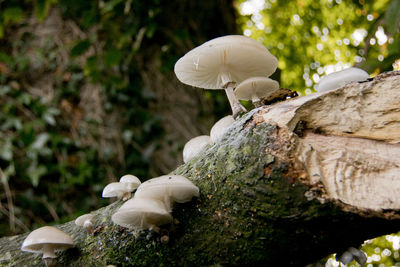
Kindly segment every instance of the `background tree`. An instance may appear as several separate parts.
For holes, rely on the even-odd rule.
[[[314,1],[310,0],[282,1],[270,0],[265,1],[251,0],[249,1],[240,1],[239,9],[242,15],[240,19],[243,28],[244,34],[260,41],[275,55],[279,58],[279,67],[282,71],[281,86],[302,92],[306,90],[310,93],[321,76],[354,65],[362,68],[374,75],[381,72],[399,68],[400,40],[399,42],[400,0],[389,0],[371,1],[357,0],[353,1],[331,0]]]
[[[133,173],[143,180],[169,172],[182,162],[181,150],[185,142],[193,136],[207,133],[215,118],[229,109],[222,94],[214,93],[204,94],[203,90],[188,88],[176,80],[172,70],[176,60],[191,48],[213,37],[237,32],[235,12],[231,1],[123,1],[10,1],[0,3],[2,32],[0,59],[1,86],[0,141],[0,163],[2,183],[1,206],[1,235],[23,232],[52,221],[61,222],[105,204],[99,197],[103,186],[127,173]]]

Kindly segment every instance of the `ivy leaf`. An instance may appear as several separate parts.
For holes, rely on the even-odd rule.
[[[12,7],[4,9],[3,14],[4,24],[6,24],[11,21],[16,23],[20,21],[23,17],[23,11],[21,8],[17,7]]]
[[[49,139],[49,134],[47,133],[40,133],[36,138],[33,144],[31,145],[32,149],[34,149],[39,150],[43,148],[46,143]]]
[[[11,141],[11,139],[9,138],[6,139],[1,141],[0,144],[0,158],[4,160],[9,161],[12,159],[13,155],[13,149]]]
[[[34,187],[37,187],[39,183],[40,177],[44,175],[47,171],[47,170],[46,166],[42,165],[37,166],[36,163],[34,163],[30,165],[30,166],[27,170],[27,174],[31,182]]]
[[[104,61],[107,66],[111,67],[118,64],[121,60],[123,55],[122,55],[121,51],[117,49],[114,47],[113,47],[107,51],[104,57]]]
[[[88,40],[83,40],[79,42],[71,49],[71,55],[72,57],[76,57],[81,55],[85,52],[90,48],[91,44]]]

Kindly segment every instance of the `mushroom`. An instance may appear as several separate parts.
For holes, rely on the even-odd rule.
[[[159,225],[167,224],[173,221],[172,215],[171,215],[162,201],[157,199],[149,198],[138,198],[135,196],[134,198],[129,200],[122,205],[117,212],[112,215],[112,220],[114,223],[126,228],[139,230],[146,229],[155,230],[153,231],[159,232]]]
[[[123,176],[122,176],[119,181],[121,183],[126,183],[128,186],[128,190],[131,192],[137,188],[141,183],[137,176],[132,175],[128,174]]]
[[[331,73],[322,77],[319,82],[316,88],[317,92],[322,92],[339,88],[350,82],[363,81],[369,78],[369,74],[365,71],[359,68],[352,67],[343,70]]]
[[[210,136],[206,135],[203,135],[192,138],[185,144],[183,151],[183,159],[184,163],[186,163],[191,159],[197,155],[204,147],[211,143],[211,141]]]
[[[229,116],[226,116],[217,121],[213,126],[210,131],[210,138],[212,142],[217,142],[226,132],[229,127],[233,124],[235,120],[234,119],[231,115],[227,115]]]
[[[336,254],[336,259],[346,265],[353,261],[354,260],[362,266],[364,266],[367,260],[367,258],[364,252],[358,249],[353,247],[349,247],[346,251],[339,255],[340,254]]]
[[[168,244],[169,240],[169,236],[167,235],[163,235],[162,237],[161,235],[160,242],[165,245],[166,244]]]
[[[75,224],[78,226],[83,227],[90,235],[93,231],[93,224],[92,220],[94,216],[91,214],[85,214],[80,216],[75,220]]]
[[[69,235],[58,229],[54,227],[50,226],[44,226],[33,231],[26,237],[22,244],[21,249],[23,251],[35,253],[42,253],[45,264],[48,267],[56,265],[56,257],[55,251],[59,251],[67,249],[74,246],[73,241]]]
[[[199,188],[196,186],[189,180],[186,177],[178,175],[165,175],[159,177],[153,178],[141,184],[138,188],[135,194],[135,198],[154,199],[163,201],[168,211],[172,210],[171,209],[171,205],[175,202],[182,203],[190,201],[194,197],[199,195]]]
[[[246,111],[245,109],[236,98],[233,92],[233,90],[237,84],[248,78],[258,76],[269,76],[276,70],[278,62],[276,58],[263,45],[248,37],[239,35],[229,35],[213,39],[191,50],[176,62],[174,70],[178,79],[183,83],[197,87],[208,89],[225,89],[229,101],[231,106],[234,119],[241,113]]]
[[[270,95],[279,89],[279,83],[276,81],[266,77],[253,77],[248,79],[247,79],[240,83],[236,88],[234,92],[236,96],[239,100],[251,100],[255,107],[258,107],[262,105],[262,100]]]
[[[130,190],[128,185],[129,184],[125,183],[114,182],[109,184],[103,189],[102,196],[103,198],[107,198],[116,197],[125,201],[131,197],[131,192],[134,190]]]

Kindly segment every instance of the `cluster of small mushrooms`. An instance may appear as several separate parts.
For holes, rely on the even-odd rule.
[[[261,44],[251,38],[239,35],[228,35],[211,40],[190,51],[177,61],[174,71],[177,77],[181,82],[192,86],[208,89],[224,89],[232,109],[233,114],[220,119],[211,129],[210,136],[204,135],[196,137],[187,142],[183,151],[183,156],[185,164],[209,144],[219,141],[240,114],[247,111],[238,100],[251,100],[256,108],[262,104],[262,99],[267,97],[279,89],[279,83],[268,78],[277,68],[278,60]],[[112,221],[116,224],[130,229],[139,230],[147,229],[159,232],[159,226],[173,222],[173,218],[171,214],[173,204],[186,202],[199,195],[199,188],[184,176],[176,175],[166,175],[150,179],[143,183],[134,175],[125,175],[117,182],[108,184],[103,191],[102,197],[116,197],[126,202],[112,215]],[[57,228],[50,226],[44,226],[33,231],[27,236],[22,245],[21,250],[36,253],[42,253],[46,266],[56,266],[56,256],[55,251],[64,250],[75,245],[70,236]],[[317,88],[320,92],[338,88],[349,82],[366,80],[370,75],[361,69],[351,68],[340,72],[333,73],[322,78]],[[93,234],[93,214],[85,214],[75,220],[76,225],[84,228],[89,234]],[[137,191],[131,199],[133,190]]]

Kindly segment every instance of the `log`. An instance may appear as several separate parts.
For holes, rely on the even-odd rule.
[[[179,223],[163,226],[160,233],[149,231],[130,231],[112,223],[110,217],[123,202],[119,201],[93,212],[95,216],[95,231],[91,236],[72,222],[57,226],[72,236],[76,247],[59,253],[58,263],[63,266],[115,266],[246,265],[260,264],[264,266],[307,265],[332,253],[354,246],[359,246],[362,241],[381,235],[399,231],[400,207],[400,159],[400,72],[388,72],[363,83],[352,83],[336,90],[299,97],[250,111],[235,122],[222,140],[207,147],[201,154],[173,172],[188,177],[200,188],[200,197],[184,204],[174,205],[173,216]],[[40,266],[42,262],[40,256],[19,251],[21,244],[27,234],[0,238],[0,265],[5,266]],[[161,236],[169,235],[169,242],[161,242]]]

